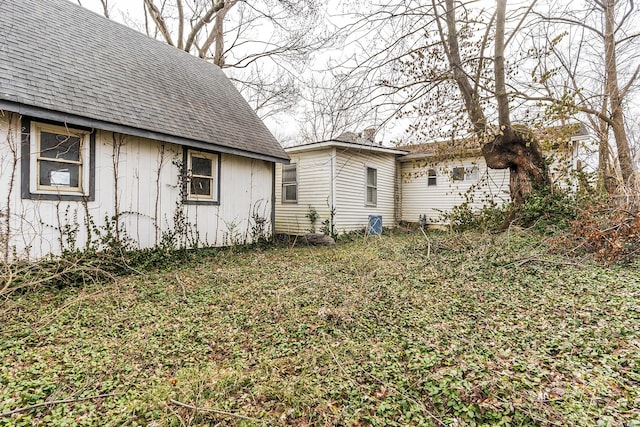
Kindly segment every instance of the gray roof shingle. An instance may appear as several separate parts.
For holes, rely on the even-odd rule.
[[[67,0],[0,0],[0,108],[23,112],[25,105],[31,111],[48,110],[98,122],[146,132],[162,140],[177,141],[195,146],[279,161],[289,159],[287,154],[219,67],[87,10]]]

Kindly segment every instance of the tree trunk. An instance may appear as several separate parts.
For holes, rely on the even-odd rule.
[[[214,63],[222,68],[225,62],[224,53],[224,33],[223,29],[224,21],[224,16],[227,10],[226,8],[218,12],[215,19],[215,24],[213,30],[216,33],[215,46]]]
[[[551,183],[547,168],[540,145],[530,130],[514,126],[502,135],[496,137],[494,141],[485,144],[482,148],[482,153],[490,169],[510,169],[510,194],[514,205],[518,206],[522,204],[526,195],[535,190],[550,188]]]
[[[530,130],[519,126],[512,126],[510,120],[509,100],[505,82],[505,38],[506,0],[499,0],[497,4],[494,67],[496,86],[495,95],[498,106],[500,133],[495,139],[482,145],[482,153],[490,169],[510,169],[510,195],[515,206],[521,205],[526,195],[537,189],[550,187],[550,180],[541,148]],[[485,140],[487,132],[487,121],[482,108],[478,92],[470,83],[468,75],[463,69],[456,25],[454,0],[445,0],[446,13],[447,35],[443,35],[443,29],[439,28],[440,34],[451,69],[453,79],[456,83],[465,102],[466,111],[473,126],[473,130],[479,140]],[[434,10],[436,5],[433,0]]]
[[[480,103],[478,91],[474,90],[465,71],[462,66],[455,13],[455,6],[453,0],[445,0],[446,12],[447,36],[445,37],[442,29],[440,29],[441,37],[452,72],[453,78],[457,85],[464,100],[467,113],[472,124],[474,132],[479,136],[483,134],[486,130],[487,121]],[[435,9],[436,0],[432,0]]]
[[[530,130],[520,126],[512,126],[510,118],[509,97],[506,89],[505,74],[505,28],[507,0],[498,0],[496,11],[495,51],[494,58],[495,93],[498,109],[500,132],[493,142],[485,144],[481,149],[489,168],[497,169],[510,168],[510,195],[515,206],[521,205],[526,195],[540,189],[547,188],[551,185],[541,147]]]
[[[615,173],[611,165],[611,153],[608,136],[609,130],[607,123],[603,120],[599,118],[598,122],[597,135],[599,141],[598,158],[597,183],[597,190],[609,194],[613,194],[616,189],[616,178],[614,174]],[[603,114],[606,114],[606,105],[603,103]]]
[[[624,186],[632,190],[636,190],[635,175],[635,170],[631,156],[629,144],[624,122],[624,117],[621,92],[618,85],[616,55],[615,26],[615,10],[616,0],[607,0],[603,1],[605,24],[604,40],[605,52],[606,94],[608,98],[610,109],[611,127],[615,138],[618,155],[619,164]]]

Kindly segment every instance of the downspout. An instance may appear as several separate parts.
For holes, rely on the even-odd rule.
[[[394,190],[394,213],[396,225],[399,225],[403,218],[402,205],[402,169],[401,164],[399,161],[399,157],[395,155],[394,161],[395,175]]]
[[[336,198],[336,190],[337,168],[337,151],[335,147],[333,147],[331,155],[331,189],[330,216],[332,210],[335,214]],[[335,219],[336,219],[334,215],[331,221],[331,233],[334,234],[335,232]]]
[[[275,239],[275,229],[276,201],[275,191],[276,187],[275,186],[276,166],[275,162],[271,162],[272,168],[272,183],[271,206],[271,233],[272,239]]]

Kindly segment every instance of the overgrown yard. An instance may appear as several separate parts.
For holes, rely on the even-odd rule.
[[[640,425],[640,264],[607,267],[550,253],[542,239],[517,230],[494,236],[479,235],[411,234],[362,239],[332,247],[288,247],[240,252],[227,250],[201,255],[184,265],[121,278],[114,283],[26,291],[1,301],[0,425],[352,425]]]

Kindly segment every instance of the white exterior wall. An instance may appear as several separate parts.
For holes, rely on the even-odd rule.
[[[302,235],[310,232],[312,225],[307,217],[310,206],[316,209],[319,216],[315,225],[315,231],[319,233],[323,221],[329,218],[332,192],[331,175],[334,149],[330,148],[324,148],[319,150],[290,154],[291,162],[297,164],[297,171],[298,195],[296,203],[282,203],[282,164],[276,164],[275,188],[276,212],[275,229],[276,233],[296,235]]]
[[[401,162],[402,220],[409,222],[418,222],[420,215],[426,215],[428,223],[444,223],[441,217],[443,212],[449,212],[452,208],[461,204],[467,200],[466,196],[471,190],[473,194],[471,208],[481,208],[489,198],[500,204],[509,201],[509,170],[497,170],[487,168],[484,158],[479,157],[425,165],[425,160]],[[460,166],[471,169],[474,165],[478,167],[478,173],[479,179],[474,181],[452,181],[452,168]],[[428,186],[427,171],[430,168],[435,168],[437,172],[437,186]]]
[[[341,150],[337,148],[336,187],[336,205],[334,227],[335,231],[339,233],[366,228],[368,224],[368,215],[381,215],[383,227],[392,227],[396,225],[394,204],[395,202],[396,156],[391,154],[351,150]],[[367,167],[375,168],[377,172],[377,206],[366,206],[366,171]]]
[[[15,251],[17,258],[35,259],[48,254],[59,254],[63,249],[84,248],[90,232],[95,241],[97,233],[88,230],[91,221],[101,232],[105,230],[105,217],[112,218],[116,212],[116,186],[122,235],[130,239],[135,248],[149,248],[159,243],[163,233],[175,229],[174,214],[179,207],[183,207],[192,244],[198,235],[198,246],[219,246],[251,240],[252,213],[266,219],[266,232],[271,232],[272,163],[233,155],[221,154],[219,205],[181,204],[178,162],[182,162],[183,150],[181,146],[125,135],[115,169],[113,133],[97,131],[95,149],[95,201],[56,201],[21,199],[20,143],[19,124],[15,114],[10,133],[7,112],[0,112],[0,225],[0,242],[8,237],[10,254]],[[59,231],[65,229],[77,231],[75,245],[68,241],[68,235]],[[17,165],[13,168],[13,156],[10,144],[16,147]],[[6,211],[10,211],[10,225],[8,235],[5,220]],[[13,175],[14,183],[10,192],[10,183]],[[7,246],[0,246],[1,252]],[[164,146],[164,156],[160,155]],[[116,181],[114,168],[118,177]]]
[[[585,159],[580,159],[581,155],[580,150],[581,142],[588,144],[591,142],[590,138],[577,138],[571,141],[570,145],[562,150],[556,150],[552,155],[552,161],[549,167],[549,174],[552,182],[561,188],[576,191],[578,186],[578,181],[574,173],[579,170],[578,162],[588,160],[586,150],[584,154]]]
[[[443,223],[442,214],[467,201],[467,196],[473,191],[470,204],[473,209],[478,209],[485,205],[490,199],[499,204],[510,202],[509,187],[509,169],[499,170],[488,168],[483,157],[479,157],[436,163],[432,163],[424,159],[413,161],[406,161],[401,163],[402,210],[402,220],[409,222],[419,222],[419,215],[426,215],[429,223]],[[573,174],[578,168],[579,153],[578,155],[579,144],[573,142],[568,148],[562,151],[557,149],[553,154],[553,161],[549,168],[550,177],[554,183],[562,188],[575,190],[578,183]],[[451,172],[454,167],[461,166],[467,168],[477,165],[479,172],[479,179],[475,181],[452,181]],[[437,186],[427,186],[427,172],[428,168],[435,168],[437,172]]]

